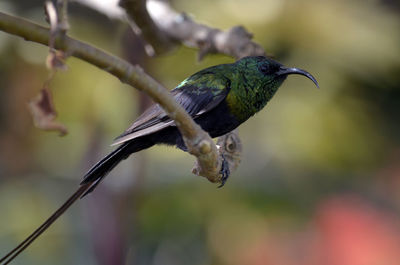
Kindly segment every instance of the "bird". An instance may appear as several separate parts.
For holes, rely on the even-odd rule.
[[[183,80],[177,87],[170,91],[171,95],[187,112],[197,124],[213,138],[221,136],[235,129],[266,106],[288,75],[294,74],[306,76],[319,88],[317,80],[307,71],[297,68],[286,67],[282,64],[270,58],[263,56],[250,56],[242,58],[231,64],[221,64],[204,69]],[[94,165],[84,176],[78,188],[72,196],[41,225],[29,236],[0,260],[1,265],[8,264],[22,252],[73,204],[77,199],[82,198],[91,193],[110,171],[132,154],[159,144],[175,146],[184,151],[188,150],[175,123],[158,104],[153,104],[133,122],[131,126],[115,139],[112,145],[119,146]],[[230,173],[222,165],[221,174],[226,175],[221,179],[223,185]]]

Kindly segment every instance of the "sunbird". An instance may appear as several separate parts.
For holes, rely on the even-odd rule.
[[[297,68],[289,68],[269,58],[262,56],[253,56],[243,58],[231,64],[223,64],[210,67],[195,73],[180,83],[171,93],[174,98],[190,115],[197,124],[213,138],[221,136],[233,130],[263,108],[274,95],[289,74],[295,74],[302,75],[308,78],[319,88],[318,81],[307,71]],[[172,145],[187,152],[187,149],[181,135],[174,122],[158,104],[154,104],[140,116],[133,123],[125,132],[115,139],[113,145],[119,145],[116,149],[95,164],[84,176],[76,192],[38,228],[15,248],[0,260],[3,265],[8,264],[25,249],[59,217],[79,198],[83,197],[93,191],[96,187],[109,172],[123,160],[132,154],[159,144]],[[226,176],[222,181],[222,186],[226,180]]]

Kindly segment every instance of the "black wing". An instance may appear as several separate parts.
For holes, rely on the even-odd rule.
[[[210,68],[207,72],[204,70],[192,76],[184,81],[171,92],[174,98],[194,119],[200,115],[216,107],[227,95],[230,89],[230,80],[221,74],[215,74]],[[175,126],[174,121],[170,119],[163,109],[158,104],[154,104],[147,110],[121,135],[115,139],[112,145],[117,145],[141,136],[147,135],[153,133],[169,126]]]

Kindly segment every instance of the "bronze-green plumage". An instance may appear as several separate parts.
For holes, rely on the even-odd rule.
[[[297,68],[288,68],[277,62],[266,57],[258,56],[244,58],[232,64],[217,65],[198,72],[186,79],[174,89],[171,92],[175,99],[211,137],[217,137],[225,134],[233,130],[263,108],[273,96],[289,74],[298,74],[306,76],[318,86],[317,82],[312,75],[305,71]],[[22,243],[0,260],[0,264],[10,262],[54,222],[73,202],[91,192],[116,165],[131,154],[158,144],[174,145],[185,151],[186,147],[176,126],[159,105],[155,104],[146,111],[120,136],[113,143],[120,146],[93,166],[86,174],[78,189],[50,218]],[[222,181],[223,185],[228,175],[223,166],[224,176]]]

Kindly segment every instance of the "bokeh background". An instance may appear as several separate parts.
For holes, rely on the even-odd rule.
[[[222,189],[190,173],[194,158],[174,148],[160,146],[135,154],[116,168],[93,194],[78,202],[18,259],[14,264],[70,264],[235,265],[395,265],[400,263],[400,3],[393,0],[237,0],[174,0],[172,4],[177,10],[187,12],[198,21],[224,29],[239,24],[244,25],[269,54],[286,65],[307,69],[318,79],[321,89],[317,90],[309,80],[299,76],[290,76],[266,108],[239,129],[244,148],[241,165]],[[39,91],[50,74],[44,65],[49,48],[0,32],[0,257],[9,250],[33,230],[75,190],[84,172],[95,162],[112,149],[109,145],[149,104],[147,97],[108,74],[76,58],[68,58],[68,71],[57,73],[50,85],[58,114],[58,120],[68,127],[70,133],[64,137],[35,128],[26,105]],[[196,71],[211,65],[232,62],[231,58],[221,55],[210,55],[198,63],[196,50],[180,47],[163,56],[151,59],[144,55],[141,43],[126,25],[77,3],[70,4],[70,35],[140,64],[152,75],[170,89]],[[0,10],[45,24],[41,0],[1,0]]]

